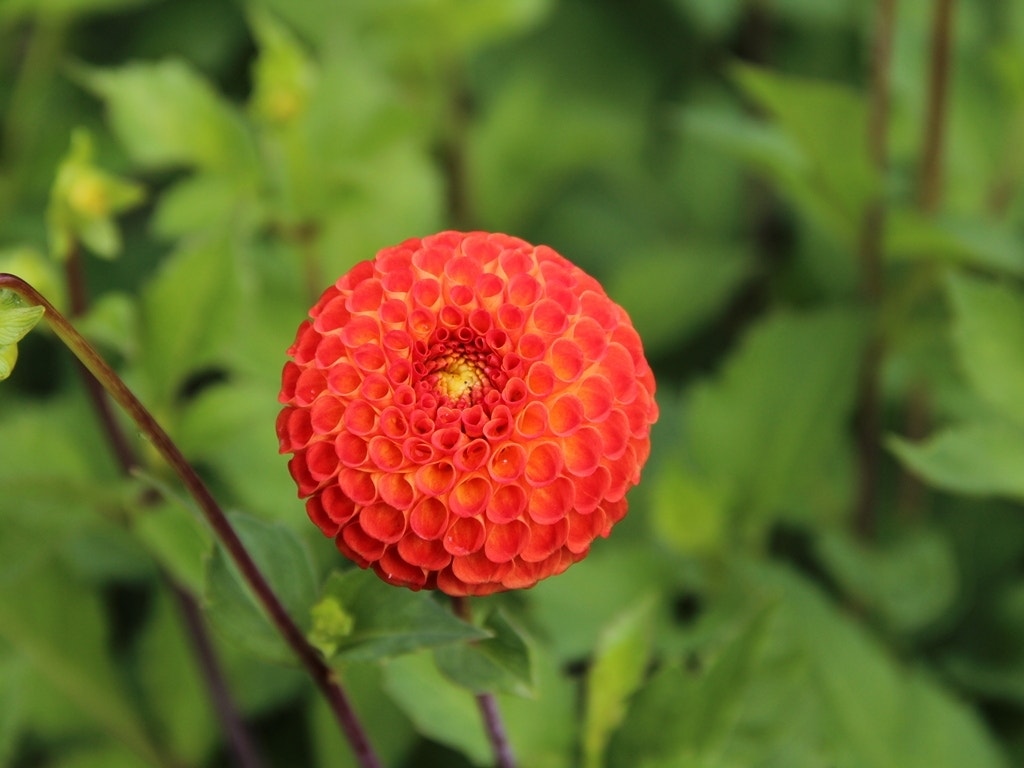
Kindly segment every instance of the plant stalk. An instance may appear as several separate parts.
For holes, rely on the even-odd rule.
[[[234,529],[208,489],[168,435],[117,374],[62,314],[29,284],[15,275],[0,272],[0,289],[11,290],[30,303],[44,308],[47,321],[57,336],[100,383],[117,404],[130,416],[142,433],[175,472],[200,509],[216,537],[230,557],[277,629],[299,659],[327,700],[357,759],[362,768],[381,768],[381,764],[335,672],[308,642],[254,562]]]
[[[889,118],[889,86],[895,19],[895,0],[878,0],[873,33],[866,139],[869,158],[877,175],[879,188],[865,205],[859,236],[858,248],[862,277],[861,291],[864,299],[877,317],[884,290],[883,271],[884,230],[886,214],[885,177],[888,166],[887,133]],[[875,535],[878,496],[879,448],[881,430],[880,371],[884,358],[884,344],[875,321],[861,363],[859,382],[857,432],[859,476],[853,521],[854,529],[862,538],[869,539]]]
[[[161,568],[160,574],[172,595],[212,704],[238,768],[263,768],[263,762],[237,708],[202,616],[202,612],[196,598]],[[76,359],[76,366],[95,412],[122,474],[128,476],[139,463],[135,452],[113,411],[110,400],[99,381],[93,377],[81,362]],[[67,255],[65,263],[65,281],[68,293],[70,313],[73,319],[86,313],[89,304],[80,248],[76,243]],[[142,504],[158,500],[159,493],[143,495]]]
[[[492,746],[495,755],[497,768],[516,768],[517,765],[496,698],[492,693],[486,692],[475,695],[476,701],[482,717],[488,739]],[[471,608],[467,598],[453,596],[452,601],[453,612],[461,619],[467,622],[471,622]]]

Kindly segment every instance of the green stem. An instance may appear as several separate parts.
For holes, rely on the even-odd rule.
[[[380,763],[352,706],[334,671],[308,642],[254,562],[234,529],[208,489],[168,435],[117,374],[61,313],[29,284],[15,275],[0,273],[0,289],[11,290],[30,303],[44,308],[47,321],[57,336],[100,383],[117,404],[129,415],[142,433],[179,477],[205,517],[210,527],[263,607],[271,621],[299,659],[329,703],[362,768],[382,768]]]

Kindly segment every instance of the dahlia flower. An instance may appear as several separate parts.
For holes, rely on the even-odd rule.
[[[658,416],[653,375],[626,312],[610,300],[596,280],[551,249],[502,234],[444,232],[384,249],[373,260],[360,263],[326,290],[301,324],[283,371],[277,437],[310,518],[344,555],[389,583],[461,596],[528,587],[583,558],[597,536],[605,537],[627,511],[626,491],[637,483],[650,450],[649,429]]]

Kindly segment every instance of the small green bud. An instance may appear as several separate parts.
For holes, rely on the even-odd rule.
[[[59,167],[52,190],[48,214],[51,251],[55,258],[62,260],[68,256],[74,243],[79,242],[101,257],[112,258],[118,254],[121,248],[120,234],[113,220],[114,216],[138,204],[143,198],[142,186],[107,173],[93,165],[93,145],[90,135],[81,129],[72,134],[71,148]]]
[[[334,655],[341,640],[351,634],[354,628],[354,620],[351,614],[347,613],[337,599],[332,596],[326,596],[313,606],[311,613],[313,623],[309,635],[310,642],[328,658]]]

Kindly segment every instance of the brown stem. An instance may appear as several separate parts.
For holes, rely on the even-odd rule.
[[[239,714],[202,617],[202,612],[195,597],[161,569],[161,576],[170,589],[183,622],[186,634],[192,647],[211,701],[239,768],[262,768],[263,763]],[[93,377],[82,363],[76,360],[76,365],[94,410],[122,474],[130,475],[139,463],[135,452],[114,413],[111,402],[99,381]],[[73,318],[85,314],[89,305],[80,247],[72,247],[66,258],[65,272],[70,312]],[[146,503],[158,500],[158,495],[143,497]]]
[[[886,209],[884,182],[888,165],[887,132],[889,120],[889,87],[894,29],[895,0],[878,0],[873,35],[866,138],[869,157],[876,172],[879,189],[866,204],[861,224],[858,247],[862,274],[862,293],[865,301],[876,315],[884,291],[883,246]],[[878,489],[879,447],[881,429],[880,370],[884,357],[884,347],[878,329],[873,327],[861,364],[858,399],[857,432],[859,479],[854,511],[854,527],[863,538],[871,538],[875,533]]]
[[[238,535],[206,486],[168,435],[109,365],[59,311],[30,285],[15,275],[0,273],[0,289],[11,290],[30,303],[44,308],[47,321],[58,337],[103,385],[105,390],[131,418],[161,456],[175,472],[203,514],[214,534],[227,553],[281,635],[291,648],[328,701],[362,768],[380,768],[380,763],[334,671],[307,641],[247,551]]]
[[[936,0],[932,31],[932,41],[927,92],[922,163],[919,184],[919,202],[922,210],[927,213],[934,213],[940,205],[943,185],[943,152],[946,124],[951,59],[954,0]]]
[[[476,695],[476,700],[481,713],[487,735],[493,749],[497,763],[497,768],[516,768],[516,762],[496,699],[493,694],[485,692]],[[453,611],[462,621],[471,622],[471,609],[468,599],[461,597],[452,597]]]
[[[440,148],[440,160],[446,184],[446,204],[449,222],[452,227],[465,230],[471,228],[475,216],[472,207],[470,196],[467,159],[465,149],[467,142],[466,137],[471,108],[471,96],[465,85],[460,71],[455,67],[450,74],[451,90],[448,107],[446,135]]]

